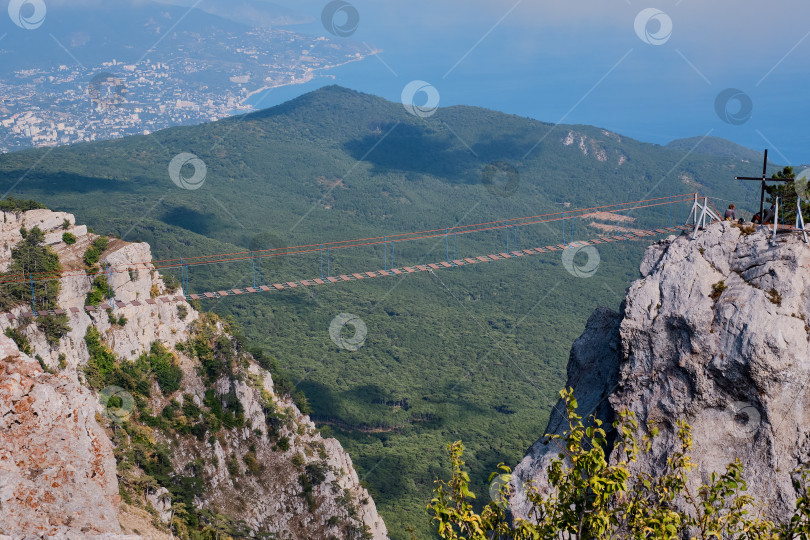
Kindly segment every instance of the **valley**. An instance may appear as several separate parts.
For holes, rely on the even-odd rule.
[[[378,236],[379,231],[423,230],[699,191],[736,200],[741,208],[752,207],[758,195],[752,187],[733,182],[734,175],[757,173],[745,156],[698,152],[699,140],[687,150],[642,143],[595,127],[555,125],[472,107],[445,107],[429,118],[411,117],[401,105],[339,87],[327,87],[271,109],[201,125],[167,129],[145,136],[44,150],[31,150],[0,155],[0,187],[7,196],[36,199],[54,209],[72,213],[98,233],[149,243],[157,259],[275,248]],[[297,405],[310,412],[322,434],[336,437],[349,454],[394,539],[408,539],[410,526],[420,539],[431,537],[425,506],[437,476],[447,477],[446,443],[464,439],[474,492],[487,493],[488,475],[501,462],[517,464],[544,428],[563,383],[570,347],[597,305],[619,310],[627,286],[637,277],[644,241],[599,245],[600,265],[593,276],[586,279],[569,274],[558,255],[494,265],[479,265],[431,275],[424,273],[395,280],[373,280],[265,296],[247,295],[194,303],[195,308],[216,313],[239,328],[246,342],[276,360],[308,400]],[[251,285],[251,267],[247,264],[195,267],[188,278],[190,293]],[[263,263],[264,282],[311,278],[319,275],[319,259],[312,254],[290,255]],[[343,312],[361,318],[368,330],[364,344],[354,351],[338,347],[328,334],[331,321]],[[207,174],[198,190],[181,189],[168,174],[172,158],[187,151],[205,163]],[[333,254],[331,275],[384,265],[384,250],[379,246]],[[432,263],[445,257],[443,240],[421,242],[397,252],[397,265]],[[463,239],[458,247],[460,257],[503,249],[503,231]],[[563,230],[554,224],[520,232],[517,248],[562,242]],[[632,215],[640,229],[684,222],[688,207],[671,216],[641,209]],[[492,165],[503,171],[508,163],[517,174],[517,185],[487,184],[485,172]],[[566,233],[568,241],[591,238],[602,232],[586,220],[577,220]]]

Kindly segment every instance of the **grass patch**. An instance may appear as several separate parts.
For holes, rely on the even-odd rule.
[[[290,446],[290,442],[288,437],[284,436],[279,439],[276,444],[274,448],[283,452],[285,452],[289,450]]]
[[[162,277],[167,293],[172,293],[181,289],[181,284],[177,277],[172,274],[166,274],[161,276]]]
[[[243,458],[243,462],[244,462],[247,468],[248,474],[252,475],[257,476],[263,471],[263,467],[257,460],[254,452],[247,452]]]
[[[120,377],[115,377],[118,367],[116,359],[112,351],[101,340],[101,336],[98,330],[94,326],[89,326],[85,335],[85,342],[88,348],[90,359],[84,368],[84,372],[88,385],[96,390],[100,390],[109,385]]]
[[[126,326],[127,322],[128,322],[125,316],[121,315],[119,318],[115,316],[112,311],[108,311],[108,322],[113,326],[122,327]]]
[[[178,364],[177,359],[174,354],[167,350],[163,344],[157,341],[152,344],[148,355],[142,355],[144,359],[151,367],[155,375],[158,384],[164,394],[170,394],[176,392],[180,387],[182,380],[182,371]]]
[[[38,362],[43,372],[51,374],[54,372],[47,365],[42,357],[38,354],[37,355],[36,353],[35,358]]]
[[[712,292],[708,295],[713,301],[717,302],[717,301],[725,290],[729,289],[722,280],[712,285]]]

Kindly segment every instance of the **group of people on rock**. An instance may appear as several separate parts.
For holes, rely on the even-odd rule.
[[[775,203],[763,212],[764,217],[758,212],[754,214],[751,220],[754,223],[767,225],[772,223],[776,212],[776,206]],[[737,220],[735,206],[732,202],[724,214],[724,219],[728,221],[733,221]]]

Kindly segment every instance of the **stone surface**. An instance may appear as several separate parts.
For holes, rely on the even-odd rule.
[[[157,511],[159,519],[164,523],[168,523],[172,515],[171,508],[171,497],[169,492],[165,487],[161,487],[156,490],[149,492],[146,497],[148,501],[154,510]]]
[[[580,404],[587,403],[586,412],[607,393],[609,406],[595,409],[599,418],[609,421],[617,410],[633,410],[642,426],[653,420],[661,430],[649,455],[642,456],[634,467],[653,474],[677,444],[675,421],[682,418],[692,426],[695,445],[692,456],[699,469],[690,477],[693,484],[703,481],[713,472],[722,472],[726,464],[739,457],[743,465],[750,492],[762,503],[767,516],[778,521],[791,514],[795,501],[790,474],[799,464],[810,461],[810,398],[806,386],[810,378],[810,248],[795,235],[780,235],[773,247],[765,230],[745,235],[737,225],[715,222],[693,240],[687,235],[672,237],[648,248],[641,266],[642,277],[629,287],[618,328],[590,325],[577,343],[590,343],[587,351],[575,345],[569,364],[576,366],[597,358],[605,378],[585,382],[569,369],[569,386],[574,385]],[[544,480],[542,466],[557,452],[540,440],[516,469],[518,481],[534,480],[542,488]],[[528,507],[520,489],[512,504],[515,515],[524,516]],[[553,414],[547,432],[560,432],[559,417]]]
[[[116,534],[121,533],[117,517],[119,499],[112,445],[103,430],[95,421],[96,398],[68,376],[45,374],[37,361],[19,352],[13,342],[4,335],[0,335],[0,442],[0,532],[16,536],[20,534],[55,535],[78,533],[89,536],[105,533]]]
[[[282,450],[264,436],[257,441],[251,437],[251,429],[245,428],[242,432],[223,441],[201,442],[192,437],[186,438],[174,454],[175,469],[183,469],[195,456],[213,454],[217,456],[216,465],[207,465],[204,476],[211,479],[211,486],[203,497],[203,504],[236,515],[257,529],[286,534],[293,538],[343,538],[346,524],[358,530],[366,525],[373,539],[388,538],[386,526],[377,513],[374,501],[360,483],[350,457],[336,439],[324,439],[307,416],[301,414],[290,400],[270,393],[275,408],[282,418],[288,418],[277,434],[289,441],[289,449]],[[269,391],[270,375],[250,360],[248,372],[254,374],[252,382],[220,380],[217,386],[221,395],[235,392],[252,427],[266,433],[267,422],[261,401],[262,390]],[[325,466],[325,480],[313,488],[314,508],[310,508],[302,495],[300,478],[308,466]],[[203,385],[190,373],[186,373],[181,392],[192,394]],[[244,456],[252,451],[261,467],[259,472],[248,472]],[[227,460],[234,457],[239,464],[239,473],[234,477],[227,469]],[[255,493],[256,497],[246,498],[244,493]],[[298,465],[292,464],[297,455]]]

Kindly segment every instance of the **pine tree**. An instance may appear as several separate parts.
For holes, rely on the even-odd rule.
[[[790,182],[781,182],[774,185],[770,185],[766,187],[767,201],[771,204],[775,203],[777,196],[780,200],[779,207],[779,222],[789,225],[795,224],[797,204],[800,194],[802,197],[802,211],[805,216],[810,215],[810,201],[807,200],[808,190],[808,178],[803,177],[798,179],[792,166],[786,166],[783,170],[779,171],[772,175],[772,179],[789,180],[794,180]]]

